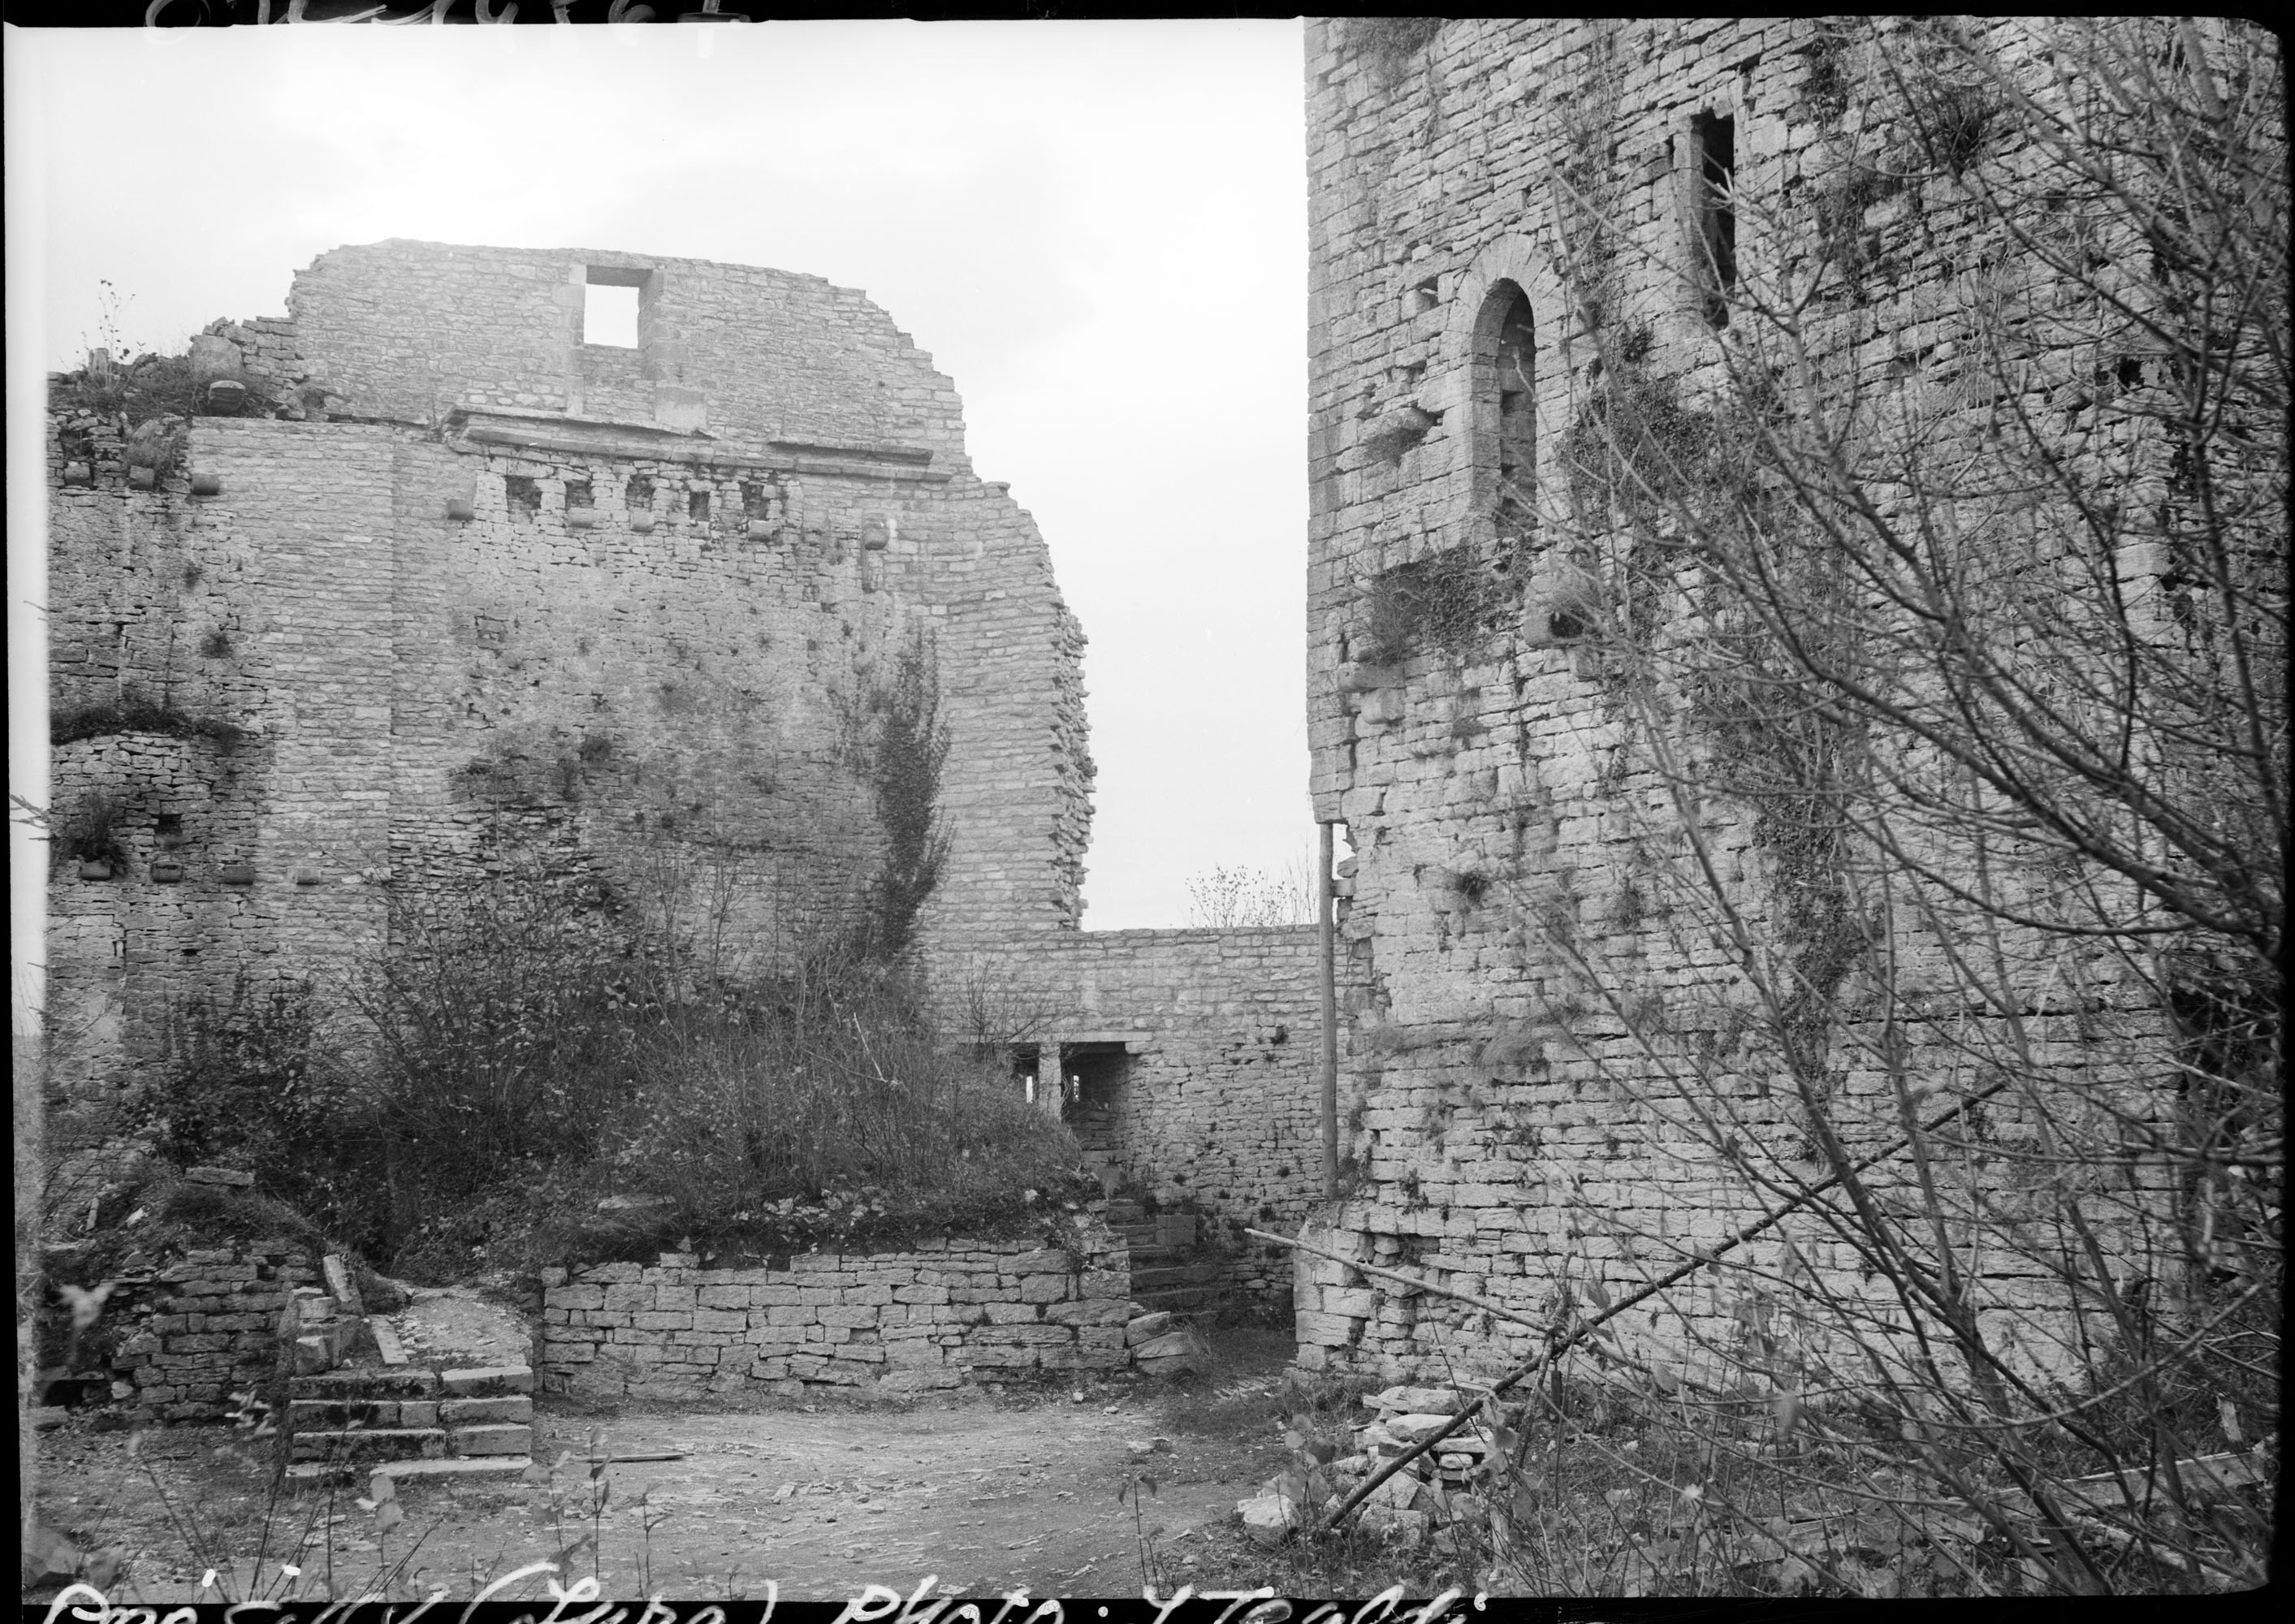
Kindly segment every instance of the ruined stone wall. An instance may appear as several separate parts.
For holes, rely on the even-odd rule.
[[[1039,1239],[935,1238],[894,1253],[801,1253],[778,1266],[704,1268],[696,1253],[665,1253],[652,1266],[623,1261],[544,1270],[543,1367],[576,1391],[618,1398],[740,1391],[754,1383],[797,1394],[832,1386],[913,1392],[1037,1371],[1124,1369],[1131,1362],[1125,1327],[1133,1317],[1126,1249],[1101,1223],[1081,1225],[1073,1250],[1044,1246]]]
[[[931,650],[951,745],[942,788],[951,857],[922,928],[927,949],[1074,925],[1090,811],[1077,627],[1058,594],[1042,539],[1004,488],[971,475],[949,381],[858,292],[749,267],[392,242],[331,253],[297,278],[292,320],[215,326],[282,413],[193,418],[155,480],[132,480],[118,422],[65,409],[51,438],[53,703],[60,718],[126,707],[57,753],[57,806],[115,794],[122,863],[109,878],[54,877],[54,980],[72,1029],[59,1046],[58,1089],[100,1091],[151,1053],[164,1013],[237,981],[339,972],[387,928],[382,891],[455,890],[526,852],[623,891],[674,899],[688,918],[730,897],[725,950],[762,968],[848,910],[878,856],[878,819],[853,748],[904,648]],[[604,265],[646,278],[642,353],[578,344],[582,276]],[[582,367],[623,393],[607,403],[581,395]]]
[[[977,1024],[1040,1052],[1048,1070],[1089,1044],[1097,1086],[1065,1103],[1070,1126],[1140,1191],[1188,1201],[1217,1230],[1205,1238],[1227,1258],[1229,1287],[1243,1299],[1266,1303],[1288,1295],[1291,1269],[1281,1250],[1242,1235],[1245,1226],[1284,1233],[1295,1229],[1321,1192],[1319,1060],[1319,1008],[1313,927],[1061,932],[1016,953],[974,956],[951,965],[939,989],[951,1031]]]
[[[456,407],[538,410],[701,430],[733,449],[755,450],[770,442],[931,453],[943,468],[963,465],[961,427],[954,388],[862,292],[781,271],[587,249],[509,249],[396,240],[331,250],[297,277],[289,305],[306,371],[351,415],[418,423],[441,421]],[[584,285],[594,277],[639,288],[638,345],[635,350],[584,343]]]
[[[1688,1052],[1730,1053],[1744,1014],[1727,933],[1667,905],[1656,870],[1678,850],[1674,804],[1653,763],[1634,754],[1621,672],[1572,627],[1567,608],[1583,581],[1534,515],[1567,509],[1565,440],[1589,400],[1597,330],[1632,332],[1637,360],[1691,404],[1714,396],[1721,362],[1697,272],[1695,118],[1734,119],[1735,186],[1746,215],[1806,222],[1859,114],[1806,97],[1820,52],[1813,22],[1450,20],[1415,36],[1339,21],[1308,25],[1311,407],[1309,701],[1316,816],[1345,823],[1354,849],[1343,927],[1349,968],[1342,1085],[1352,1194],[1306,1231],[1349,1257],[1409,1267],[1537,1318],[1563,1312],[1564,1280],[1620,1294],[1760,1211],[1747,1183],[1686,1114],[1662,1111],[1650,1030]],[[1825,363],[1868,390],[1921,388],[1921,359],[1952,332],[1954,265],[1976,245],[1950,238],[1952,181],[1940,173],[1918,197],[1860,203],[1845,225],[1867,246],[1866,285],[1831,285],[1820,333]],[[1539,1334],[1308,1260],[1299,1272],[1303,1357],[1433,1375],[1464,1347],[1497,1367],[1534,1350]],[[1699,813],[1723,892],[1762,951],[1792,949],[1775,868],[1745,810],[1714,802]],[[2144,1057],[2103,1051],[2051,1010],[2045,1053],[2072,1092],[2125,1094]],[[1876,1149],[1898,1130],[1888,1076],[1858,1065],[1831,1080],[1844,1139]],[[1747,1058],[1728,1105],[1745,1130],[1784,1148],[1807,1130],[1783,1082]],[[1598,264],[1574,286],[1564,277],[1560,175],[1601,227]],[[1628,1339],[1662,1339],[1670,1313],[1720,1332],[1728,1306],[1702,1287],[1627,1318]],[[1804,1234],[1801,1258],[1850,1293],[1864,1283],[1848,1248]],[[2042,1282],[1988,1279],[1989,1309],[2038,1302]],[[1802,272],[1834,248],[1810,232],[1776,252]],[[1442,621],[1443,583],[1469,581],[1476,612]],[[1942,1049],[1907,1057],[1914,1071],[1951,1076],[1958,1059]],[[1923,975],[1937,950],[1907,943],[1907,976]],[[1628,997],[1611,1004],[1587,996],[1589,974]]]
[[[148,1416],[161,1420],[213,1419],[241,1409],[242,1397],[266,1395],[279,1359],[278,1322],[298,1287],[310,1287],[321,1278],[313,1259],[284,1239],[260,1239],[227,1246],[190,1250],[143,1277],[114,1283],[102,1323],[118,1339],[110,1372],[135,1388],[135,1401]]]

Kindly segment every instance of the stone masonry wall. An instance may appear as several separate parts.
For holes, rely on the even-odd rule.
[[[561,412],[701,429],[733,449],[761,449],[768,443],[926,451],[943,468],[962,463],[961,425],[953,386],[864,294],[810,276],[768,269],[590,249],[535,250],[394,241],[332,249],[298,276],[288,303],[305,369],[352,415],[431,424],[460,406]],[[640,285],[637,349],[583,343],[584,286],[593,275]]]
[[[1039,1239],[938,1239],[893,1253],[798,1253],[783,1266],[701,1268],[695,1253],[664,1253],[655,1265],[617,1262],[544,1270],[542,1366],[576,1391],[622,1397],[739,1391],[753,1382],[792,1393],[829,1386],[913,1392],[1025,1372],[1126,1368],[1126,1322],[1133,1317],[1124,1245],[1096,1221],[1078,1224],[1072,1246],[1044,1246]]]
[[[1815,57],[1813,20],[1482,20],[1433,24],[1422,45],[1383,47],[1346,20],[1308,24],[1311,398],[1309,705],[1316,816],[1349,828],[1343,1104],[1352,1194],[1306,1233],[1347,1257],[1407,1267],[1537,1318],[1556,1313],[1565,1277],[1619,1293],[1755,1214],[1744,1180],[1629,1086],[1650,1064],[1620,1013],[1588,1001],[1555,936],[1688,1041],[1732,1042],[1733,951],[1661,908],[1646,857],[1671,828],[1671,802],[1651,764],[1633,757],[1617,678],[1554,616],[1569,566],[1505,498],[1563,502],[1563,441],[1588,395],[1591,321],[1638,335],[1652,366],[1694,404],[1718,382],[1719,356],[1686,249],[1696,206],[1694,118],[1734,118],[1736,198],[1785,219],[1804,219],[1842,138],[1801,98]],[[1922,357],[1953,331],[1952,265],[1981,244],[1928,241],[1953,219],[1951,181],[1940,173],[1917,199],[1877,204],[1852,224],[1899,268],[1863,290],[1832,289],[1817,333],[1843,373],[1869,391],[1921,388]],[[1299,1260],[1302,1357],[1433,1376],[1463,1347],[1497,1368],[1534,1351],[1538,1334],[1309,1258]],[[1519,613],[1405,649],[1384,641],[1368,607],[1399,571],[1503,566]],[[1552,175],[1578,174],[1613,236],[1612,305],[1593,314],[1564,291]],[[1760,943],[1780,933],[1771,865],[1744,812],[1711,806],[1704,832],[1733,902]],[[2051,1016],[2046,1052],[2071,1090],[2124,1089],[2144,1057],[2103,1053]],[[1836,1083],[1844,1132],[1858,1147],[1895,1132],[1886,1076],[1853,1066]],[[1711,1293],[1684,1292],[1624,1321],[1628,1339],[1662,1339],[1676,1311],[1720,1334],[1727,1314]],[[1732,1105],[1748,1130],[1791,1145],[1791,1089],[1752,1077]],[[1823,1236],[1801,1236],[1802,1259],[1848,1291],[1861,1289],[1853,1255]],[[2029,1303],[2046,1283],[1988,1279],[1987,1312]],[[1499,379],[1491,356],[1518,342],[1521,371]],[[1805,272],[1817,245],[1794,240],[1776,250]],[[1939,1051],[1907,1062],[1949,1075],[1956,1057]]]
[[[951,745],[941,798],[954,839],[941,887],[920,925],[927,951],[1074,925],[1090,811],[1077,627],[1058,594],[1042,539],[1005,489],[971,475],[949,381],[858,292],[751,267],[393,242],[329,254],[297,279],[292,320],[215,326],[290,416],[196,417],[181,455],[148,490],[129,481],[116,424],[66,412],[51,439],[52,700],[58,716],[130,700],[200,725],[151,736],[103,732],[58,750],[56,805],[117,795],[124,866],[104,881],[60,869],[52,885],[54,975],[71,1026],[58,1043],[53,1093],[102,1096],[152,1053],[157,1023],[188,996],[342,967],[385,931],[380,884],[451,891],[526,850],[605,882],[736,897],[732,950],[760,968],[847,906],[876,859],[876,812],[853,764],[848,726],[915,638],[933,649]],[[643,355],[576,343],[585,267],[608,265],[621,276],[649,275]],[[664,412],[584,410],[576,373],[657,372]]]
[[[135,1387],[137,1403],[160,1420],[209,1419],[232,1411],[236,1392],[265,1395],[279,1358],[278,1321],[297,1288],[314,1285],[321,1278],[312,1258],[283,1241],[257,1240],[237,1245],[188,1252],[156,1270],[152,1278],[116,1284],[104,1312],[122,1326],[114,1372]]]
[[[1288,1295],[1291,1267],[1280,1250],[1241,1235],[1244,1226],[1284,1232],[1295,1228],[1321,1192],[1319,1060],[1319,1013],[1315,929],[1297,927],[1057,933],[1025,952],[963,960],[962,984],[980,986],[995,1000],[997,1017],[1052,1060],[1064,1045],[1125,1046],[1119,1084],[1067,1103],[1072,1127],[1108,1151],[1119,1172],[1148,1191],[1177,1189],[1221,1226],[1218,1244],[1230,1250],[1233,1286],[1246,1297],[1267,1303]]]

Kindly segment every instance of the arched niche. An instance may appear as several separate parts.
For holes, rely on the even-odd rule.
[[[1550,446],[1566,412],[1570,376],[1565,305],[1558,279],[1525,236],[1507,236],[1484,249],[1458,283],[1444,340],[1449,406],[1465,428],[1452,474],[1453,510],[1467,517],[1466,541],[1511,555],[1528,542],[1534,531],[1541,443]]]

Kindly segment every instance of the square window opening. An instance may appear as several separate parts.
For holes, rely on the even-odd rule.
[[[638,322],[641,289],[633,286],[604,285],[592,282],[584,284],[583,343],[633,349],[639,347]]]

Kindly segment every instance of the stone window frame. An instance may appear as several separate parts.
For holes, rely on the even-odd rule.
[[[649,265],[585,261],[576,267],[575,282],[584,290],[584,305],[576,321],[576,344],[585,347],[635,352],[642,363],[651,334],[655,302],[660,291],[659,270]],[[587,337],[586,289],[592,286],[632,288],[637,290],[637,309],[633,339],[631,345],[593,344]]]
[[[1755,165],[1755,114],[1750,99],[1748,63],[1717,72],[1680,102],[1670,123],[1667,149],[1670,160],[1674,216],[1682,283],[1682,308],[1695,316],[1701,331],[1719,331],[1728,325],[1723,295],[1738,279],[1733,273],[1745,259],[1745,212],[1736,200],[1743,196],[1747,175]],[[1711,242],[1716,200],[1705,179],[1704,127],[1726,120],[1731,130],[1730,279],[1723,287],[1716,288]]]
[[[1484,331],[1501,318],[1505,302],[1492,297],[1506,284],[1519,291],[1529,306],[1531,323],[1531,484],[1534,493],[1545,486],[1548,453],[1566,421],[1573,368],[1567,301],[1560,276],[1549,259],[1526,235],[1510,234],[1486,246],[1456,281],[1440,344],[1442,387],[1422,403],[1459,430],[1450,437],[1453,449],[1445,505],[1461,520],[1462,542],[1486,549],[1496,547],[1499,533],[1495,505],[1499,427],[1498,391],[1486,386],[1482,347],[1496,333]]]

